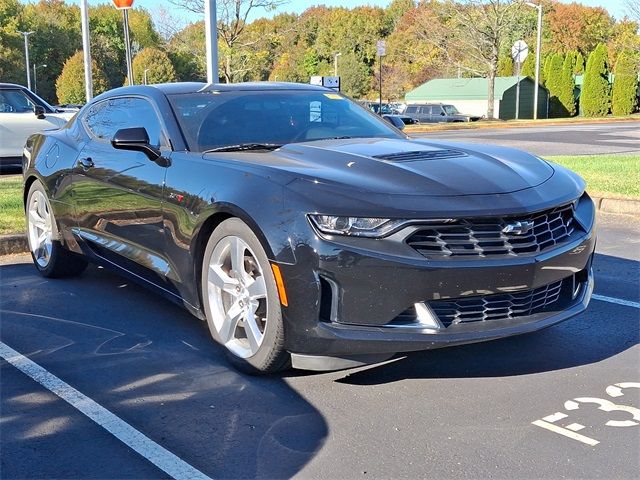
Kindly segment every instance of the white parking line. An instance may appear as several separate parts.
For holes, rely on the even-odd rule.
[[[194,479],[210,480],[210,478],[158,444],[106,409],[37,364],[2,342],[0,342],[0,357],[2,358],[47,389],[68,403],[160,469],[172,477],[179,480]]]
[[[606,296],[596,294],[592,294],[592,298],[596,300],[607,302],[640,309],[640,303]]]

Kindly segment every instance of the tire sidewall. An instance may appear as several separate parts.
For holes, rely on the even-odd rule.
[[[203,307],[209,330],[212,336],[224,349],[227,356],[235,366],[249,373],[257,373],[265,371],[271,364],[275,356],[282,354],[283,322],[279,296],[274,276],[266,253],[261,243],[251,229],[241,220],[237,218],[232,218],[222,222],[213,232],[207,244],[202,261],[201,290]],[[255,256],[263,273],[267,290],[268,313],[263,342],[256,353],[252,357],[242,358],[235,355],[222,343],[214,325],[208,294],[208,268],[212,254],[217,244],[227,236],[237,236],[246,242]]]

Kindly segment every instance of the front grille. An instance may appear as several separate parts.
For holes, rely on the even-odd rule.
[[[516,293],[498,294],[446,300],[429,301],[429,305],[445,328],[454,324],[515,319],[543,312],[560,298],[563,285],[563,281],[558,281],[551,284],[531,290]],[[564,281],[569,289],[573,276]]]
[[[539,253],[568,239],[578,226],[574,218],[574,203],[526,216],[518,216],[463,219],[449,223],[435,224],[421,227],[407,238],[406,243],[426,258],[443,257],[481,257],[507,255],[523,255]],[[528,223],[534,222],[529,231],[515,232],[508,232],[508,226]]]
[[[401,162],[405,161],[428,160],[443,159],[461,157],[467,156],[467,154],[461,151],[455,150],[443,149],[441,150],[427,150],[403,152],[372,156],[375,158],[384,160]]]

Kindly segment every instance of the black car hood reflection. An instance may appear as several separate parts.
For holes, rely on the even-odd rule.
[[[225,153],[227,158],[274,168],[292,175],[291,180],[304,180],[314,183],[347,186],[355,191],[373,192],[383,194],[441,196],[503,194],[536,187],[549,179],[555,172],[550,165],[530,154],[505,148],[453,143],[428,142],[415,140],[372,138],[353,138],[288,144],[273,152]],[[415,152],[427,158],[404,161],[395,160],[396,154]],[[444,153],[446,158],[439,158]]]

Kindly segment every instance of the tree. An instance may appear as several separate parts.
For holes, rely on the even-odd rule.
[[[639,22],[640,22],[640,0],[626,0],[626,5],[629,16]]]
[[[613,115],[628,115],[632,113],[637,109],[638,103],[638,73],[637,69],[638,61],[630,51],[624,51],[619,54],[617,62],[615,66],[615,76],[612,91],[612,111]]]
[[[134,58],[132,63],[133,73],[135,84],[144,84],[144,73],[147,69],[147,84],[175,82],[176,78],[176,73],[169,57],[164,51],[154,48],[149,47],[141,50]]]
[[[82,104],[86,103],[85,87],[84,80],[84,61],[82,52],[78,51],[65,62],[62,72],[56,81],[56,92],[59,103],[73,103]],[[107,78],[96,62],[92,59],[93,94],[97,95],[109,89]]]
[[[609,70],[607,58],[607,51],[604,44],[598,44],[594,51],[588,57],[580,100],[581,109],[584,115],[588,117],[603,116],[609,114],[610,98]]]
[[[454,21],[455,42],[460,50],[464,50],[465,56],[458,52],[458,58],[468,58],[470,62],[462,64],[464,69],[488,78],[488,118],[494,118],[495,79],[498,69],[499,53],[503,44],[508,31],[521,9],[521,3],[517,1],[505,0],[463,0],[459,2],[450,1],[448,5],[450,14]]]
[[[527,76],[535,80],[536,58],[535,52],[530,51],[525,60],[521,66],[521,76]]]
[[[172,36],[167,46],[167,52],[175,68],[177,79],[181,81],[206,81],[207,75],[205,57],[205,34],[204,21],[200,21],[189,25]]]
[[[227,83],[237,81],[237,71],[241,69],[241,74],[246,74],[246,69],[243,59],[246,49],[251,49],[253,41],[246,41],[245,32],[251,12],[257,9],[273,10],[289,1],[287,0],[217,0],[217,29],[218,35],[222,41],[220,45],[221,66],[222,76]],[[197,13],[204,13],[204,0],[169,0],[174,4],[181,8]]]
[[[581,52],[578,51],[576,57],[573,72],[576,75],[581,75],[584,73],[585,65],[584,58]]]
[[[515,65],[514,67],[514,62],[510,55],[506,54],[507,55],[501,55],[499,59],[498,67],[497,76],[510,76],[514,75]]]
[[[559,97],[562,86],[562,74],[564,57],[560,53],[551,54],[545,63],[546,88],[549,90],[549,115],[556,118],[566,116],[566,112],[564,109]]]
[[[24,6],[17,0],[2,0],[0,3],[0,78],[5,82],[17,83],[22,84],[26,83],[26,77],[24,61],[24,57],[21,53],[22,41],[22,35],[17,31],[20,30],[19,19],[22,13]]]
[[[561,73],[557,87],[557,96],[563,115],[573,117],[576,113],[576,105],[574,92],[575,86],[573,72],[576,55],[569,52],[565,57],[562,67]]]
[[[607,11],[601,7],[590,7],[574,2],[569,4],[553,2],[549,12],[545,15],[549,36],[546,44],[551,51],[562,53],[572,50],[578,50],[584,52],[591,52],[598,43],[606,43],[611,35],[614,21]]]

